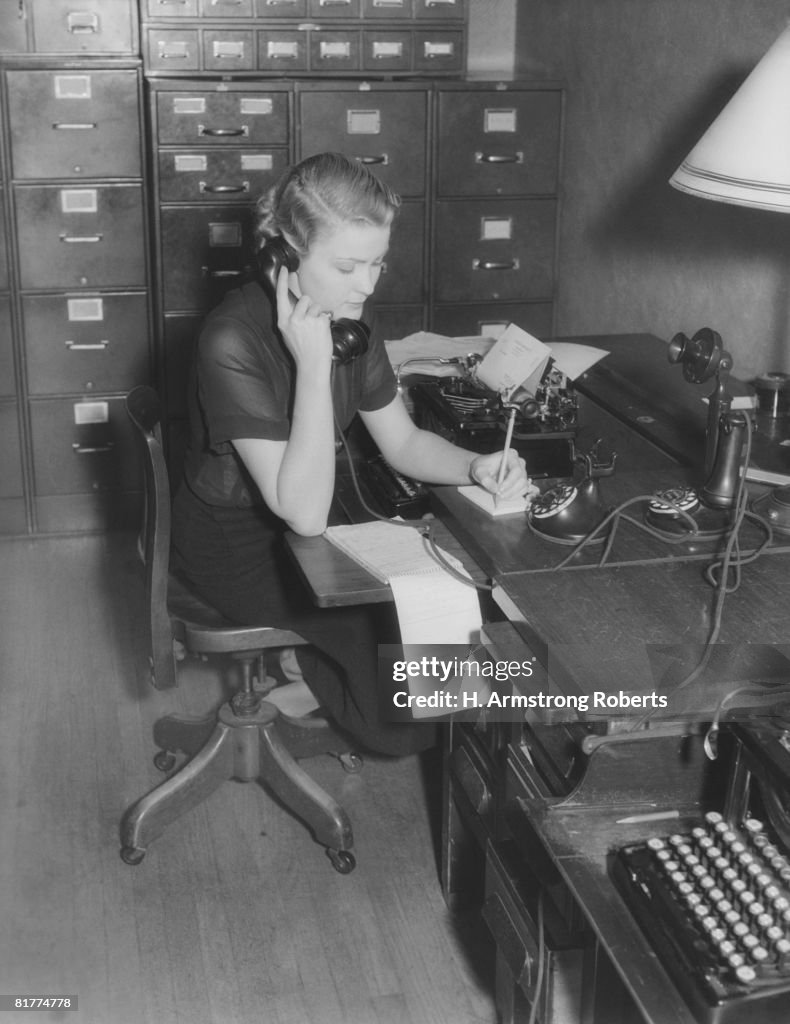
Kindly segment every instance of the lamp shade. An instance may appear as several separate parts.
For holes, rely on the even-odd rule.
[[[670,184],[681,191],[712,200],[790,213],[790,26],[788,26],[761,60],[734,96],[670,179]]]

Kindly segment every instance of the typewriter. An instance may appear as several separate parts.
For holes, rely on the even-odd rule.
[[[790,1018],[790,822],[787,807],[790,760],[790,733],[750,726],[738,728],[738,769],[733,776],[741,792],[730,799],[727,814],[709,810],[690,828],[680,832],[664,832],[616,850],[610,862],[611,878],[700,1024],[782,1024]]]
[[[531,477],[570,477],[573,471],[574,448],[578,419],[578,399],[567,377],[558,370],[551,359],[534,393],[518,387],[505,399],[482,384],[475,376],[474,365],[467,365],[459,376],[417,381],[409,390],[417,425],[440,435],[465,448],[482,453],[500,450],[503,445],[510,408],[517,409],[512,445],[525,460],[527,471]]]

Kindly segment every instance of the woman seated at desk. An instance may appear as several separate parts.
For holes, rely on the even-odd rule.
[[[376,634],[375,613],[368,607],[316,609],[294,576],[283,550],[282,536],[287,529],[302,535],[320,535],[326,527],[335,483],[335,424],[345,431],[357,411],[385,458],[400,472],[437,484],[477,484],[496,492],[500,453],[478,455],[415,427],[402,403],[382,340],[372,338],[367,351],[346,364],[334,361],[329,317],[359,319],[381,273],[400,199],[363,166],[338,154],[323,153],[292,167],[258,204],[257,240],[260,248],[279,238],[291,246],[290,265],[281,266],[276,277],[276,299],[256,281],[230,292],[207,319],[198,340],[189,398],[190,435],[183,480],[174,503],[172,568],[224,615],[241,624],[264,624],[297,631],[312,645],[296,649],[300,668],[316,700],[359,743],[382,754],[403,755],[433,743],[432,728],[385,721],[376,692],[376,644],[389,639]],[[525,492],[528,484],[523,461],[510,449],[501,494],[505,499]],[[298,687],[280,687],[271,697],[287,714],[304,711]]]

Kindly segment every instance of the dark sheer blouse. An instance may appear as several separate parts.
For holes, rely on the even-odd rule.
[[[185,480],[192,491],[209,505],[243,507],[263,502],[259,493],[230,442],[240,438],[259,438],[285,441],[289,437],[294,395],[295,373],[293,362],[273,325],[273,309],[263,289],[255,282],[230,292],[207,319],[200,334],[190,382],[190,434],[185,466]],[[358,410],[373,411],[389,405],[396,393],[395,377],[382,342],[372,339],[367,353],[346,365],[333,367],[333,401],[336,419],[342,429],[347,427]]]

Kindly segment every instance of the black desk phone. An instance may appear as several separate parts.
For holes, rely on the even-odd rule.
[[[280,269],[284,266],[291,272],[295,272],[299,266],[299,254],[281,235],[268,240],[258,255],[258,266],[262,285],[276,311],[276,287]],[[342,318],[330,322],[333,347],[333,358],[336,363],[346,364],[367,351],[370,334],[369,327],[364,322],[347,318]]]

